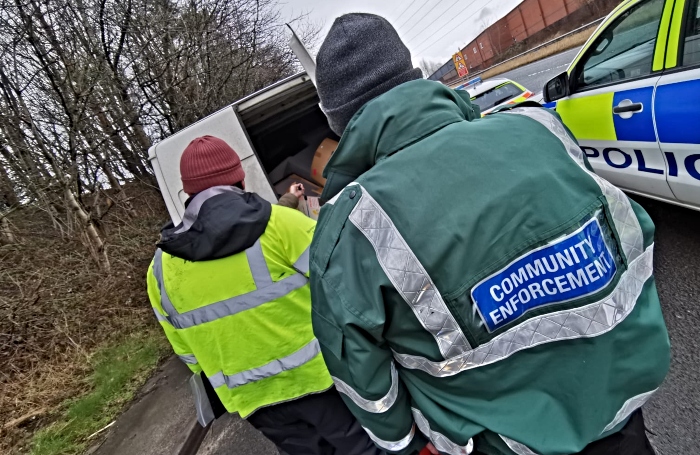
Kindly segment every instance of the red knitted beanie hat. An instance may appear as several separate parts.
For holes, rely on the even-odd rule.
[[[189,195],[193,195],[212,187],[224,185],[233,185],[244,180],[245,174],[239,156],[224,140],[211,136],[202,136],[191,141],[181,157],[180,168],[183,190]]]

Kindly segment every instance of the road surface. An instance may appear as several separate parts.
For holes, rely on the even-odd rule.
[[[511,79],[521,84],[534,93],[538,94],[542,92],[545,83],[557,75],[565,71],[570,63],[576,55],[580,47],[575,48],[547,58],[507,72],[497,76]]]
[[[659,455],[689,455],[700,454],[700,212],[690,210],[639,197],[633,196],[650,214],[657,227],[655,247],[655,274],[659,293],[672,344],[672,360],[670,374],[658,392],[644,408],[647,426],[652,433],[650,437]],[[247,423],[229,416],[225,421],[217,422],[216,432],[207,436],[199,455],[234,455],[238,454],[275,455],[274,447],[261,438]],[[547,81],[564,70],[578,52],[576,48],[508,72],[498,77],[507,77],[520,83],[538,94]]]
[[[654,433],[650,437],[659,455],[692,455],[700,453],[700,232],[700,212],[695,211],[639,197],[633,196],[649,213],[656,225],[655,252],[655,275],[659,294],[672,345],[671,371],[664,384],[644,409],[647,427]]]

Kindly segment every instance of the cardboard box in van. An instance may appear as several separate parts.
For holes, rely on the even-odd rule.
[[[293,183],[299,183],[303,184],[305,191],[305,195],[308,196],[320,197],[323,187],[315,184],[294,174],[293,174],[274,184],[275,191],[280,197],[287,192]]]
[[[326,180],[323,176],[323,171],[330,158],[338,146],[338,142],[329,138],[325,138],[318,147],[314,155],[311,167],[311,176],[314,181],[323,186],[325,185]]]

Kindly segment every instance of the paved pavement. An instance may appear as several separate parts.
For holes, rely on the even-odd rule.
[[[192,435],[203,431],[196,420],[193,398],[188,383],[192,372],[174,355],[166,362],[146,384],[134,402],[109,430],[104,441],[88,450],[88,455],[192,455],[186,447],[192,447]],[[235,415],[227,415],[214,422],[202,443],[197,455],[278,455],[275,446],[249,424]]]
[[[228,415],[217,420],[212,427],[212,429],[204,440],[200,449],[197,455],[278,455],[275,446],[253,427],[247,422],[236,415]]]
[[[186,366],[178,358],[172,356],[146,384],[141,391],[139,396],[125,413],[120,416],[102,444],[87,452],[95,455],[176,455],[196,424],[194,413],[194,402],[187,382],[191,374]]]

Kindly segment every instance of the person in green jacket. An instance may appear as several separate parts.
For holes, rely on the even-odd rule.
[[[523,105],[482,118],[468,94],[425,79],[412,67],[410,53],[389,23],[379,16],[349,13],[335,20],[317,56],[316,81],[322,108],[341,141],[323,173],[327,179],[322,198],[328,201],[322,208],[311,250],[312,325],[337,389],[376,445],[390,452],[403,454],[423,450],[451,455],[477,453],[493,455],[652,454],[640,409],[660,385],[669,369],[670,347],[653,276],[654,225],[643,209],[615,187],[593,173],[577,143],[552,111]]]
[[[210,136],[195,138],[185,149],[180,162],[183,189],[189,196],[182,222],[176,226],[171,222],[163,228],[155,256],[147,275],[148,293],[154,312],[175,352],[193,372],[199,421],[204,425],[225,412],[238,413],[277,445],[282,452],[291,455],[323,454],[330,455],[380,454],[334,390],[317,340],[312,333],[308,257],[316,222],[294,209],[272,205],[256,194],[245,192],[245,174],[238,155],[224,140]],[[296,185],[281,202],[294,207],[304,188]]]

